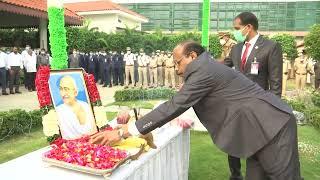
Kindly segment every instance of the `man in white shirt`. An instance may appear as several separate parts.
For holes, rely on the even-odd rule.
[[[127,52],[124,56],[125,68],[126,84],[125,88],[128,88],[130,79],[132,84],[133,86],[134,84],[134,62],[136,59],[135,60],[135,56],[132,52],[131,54],[131,48],[129,47],[127,47]]]
[[[76,84],[74,80],[71,76],[67,75],[62,77],[59,84],[60,94],[64,103],[56,107],[58,118],[60,130],[64,139],[75,139],[85,135],[89,135],[97,132],[97,130],[92,110],[88,103],[77,99],[78,91]]]
[[[7,54],[5,53],[1,50],[0,51],[0,79],[2,90],[2,95],[8,95],[7,91],[6,93],[7,79]]]
[[[140,53],[138,57],[138,61],[139,69],[138,68],[139,75],[139,79],[138,83],[141,88],[144,87],[145,89],[148,85],[147,76],[147,66],[149,63],[149,57],[145,54],[143,49],[140,49]]]
[[[10,79],[9,87],[10,91],[10,94],[13,94],[18,93],[16,94],[21,94],[20,90],[19,92],[20,78],[20,70],[23,69],[23,62],[22,57],[20,53],[18,53],[18,49],[17,47],[13,47],[13,52],[9,54],[7,61],[7,68],[9,69]],[[13,87],[15,86],[15,91],[13,91]]]
[[[27,88],[29,92],[35,91],[35,76],[37,69],[36,65],[37,63],[37,57],[35,53],[30,49],[27,51],[27,55],[25,56],[24,65],[24,66],[26,70],[26,78],[25,80]]]
[[[31,48],[31,46],[27,44],[25,48],[26,49],[21,52],[22,60],[24,68],[23,71],[25,79],[24,80],[24,84],[26,89],[28,88],[27,85],[28,87],[28,82],[26,76],[27,78],[27,73],[25,65],[26,57],[27,59],[28,52]]]

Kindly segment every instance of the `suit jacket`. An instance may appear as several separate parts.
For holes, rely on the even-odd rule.
[[[88,62],[86,58],[86,55],[80,54],[79,57],[79,66],[85,70],[87,73],[88,69]]]
[[[260,35],[249,56],[248,57],[244,70],[244,75],[261,86],[264,89],[270,91],[276,95],[281,96],[282,86],[282,73],[283,69],[282,52],[280,44],[271,41],[264,38]],[[242,49],[244,44],[243,42],[233,46],[231,51],[229,57],[226,58],[224,62],[226,66],[232,67],[234,66],[236,70],[240,71],[241,61],[241,57]],[[256,59],[259,64],[259,71],[257,75],[250,74],[251,68],[251,63]]]
[[[69,61],[68,62],[69,68],[79,68],[80,67],[79,64],[79,55],[73,56],[75,55],[71,54],[69,56]]]
[[[233,156],[247,158],[255,153],[273,139],[280,130],[288,121],[292,113],[291,108],[275,95],[262,89],[261,87],[244,76],[243,74],[213,60],[208,53],[203,53],[195,60],[188,65],[184,74],[185,82],[180,91],[171,99],[143,117],[135,123],[140,133],[145,134],[177,117],[189,108],[193,107],[199,119],[209,132],[214,143],[223,151]]]

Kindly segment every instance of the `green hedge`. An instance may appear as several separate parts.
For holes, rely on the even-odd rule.
[[[281,45],[283,53],[286,53],[289,60],[293,60],[298,57],[297,52],[295,37],[291,35],[287,34],[278,34],[270,38],[272,40],[277,42]]]
[[[163,99],[168,99],[172,97],[176,92],[175,90],[167,88],[157,88],[153,89],[128,89],[116,91],[114,97],[116,102],[129,101],[140,100],[144,100]]]
[[[3,112],[0,112],[0,141],[1,141],[13,135],[28,133],[32,130],[42,127],[42,113],[40,110],[36,110],[28,112],[24,110],[16,109],[14,110],[7,111]]]
[[[316,128],[320,129],[320,108],[319,106],[311,105],[307,105],[303,102],[298,100],[286,100],[287,103],[296,111],[304,113],[306,119],[308,124],[309,124],[315,127]]]
[[[304,40],[306,49],[308,54],[315,60],[320,61],[320,28],[320,24],[316,24],[314,25],[313,25],[309,33],[305,38]]]
[[[86,29],[88,28],[78,28],[68,27],[67,30],[67,39],[69,52],[73,49],[77,49],[85,52],[92,51],[107,50],[111,50],[124,51],[127,46],[131,47],[133,52],[137,52],[140,48],[144,48],[146,53],[150,53],[158,49],[166,51],[174,48],[176,44],[182,41],[187,40],[201,41],[201,33],[196,31],[194,32],[186,32],[178,34],[164,34],[160,31],[150,34],[146,34],[142,32],[138,32],[128,29],[127,28],[124,32],[120,32],[115,34],[105,34],[107,33]],[[222,48],[219,42],[219,39],[217,35],[210,35],[209,49],[214,57],[219,57],[222,51]]]

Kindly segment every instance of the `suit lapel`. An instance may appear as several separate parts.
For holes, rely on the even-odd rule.
[[[238,70],[240,70],[241,65],[242,61],[241,63],[242,53],[242,51],[244,43],[241,43],[241,46],[240,44],[237,50],[237,54],[241,54],[239,56],[235,56],[237,57],[236,61],[238,64],[234,67],[238,67]]]
[[[257,55],[257,54],[263,45],[263,41],[264,41],[262,36],[260,35],[258,39],[254,45],[252,50],[247,60],[245,67],[244,72],[247,72],[251,70],[251,64],[254,59]]]

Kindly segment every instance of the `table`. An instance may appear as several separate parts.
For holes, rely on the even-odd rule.
[[[189,159],[190,139],[190,131],[176,126],[171,125],[169,124],[153,131],[155,143],[158,147],[157,149],[153,149],[141,155],[138,160],[130,162],[131,163],[122,166],[115,170],[111,176],[104,179],[117,180],[187,180],[188,178]],[[12,180],[21,179],[30,179],[35,180],[39,179],[48,180],[73,180],[101,180],[105,178],[101,176],[92,175],[65,169],[48,165],[41,160],[42,154],[50,149],[46,147],[2,164],[0,164],[0,179],[8,179]]]

